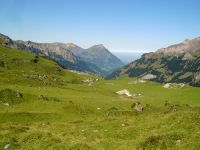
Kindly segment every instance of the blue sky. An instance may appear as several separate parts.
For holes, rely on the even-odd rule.
[[[84,48],[90,47],[95,44],[103,44],[112,51],[131,51],[136,52],[153,51],[159,48],[180,42],[186,38],[190,39],[200,36],[200,0],[0,0],[0,32],[9,36],[14,39],[29,40],[39,42],[63,42],[65,43],[72,42]]]

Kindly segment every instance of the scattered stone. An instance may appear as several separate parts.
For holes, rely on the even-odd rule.
[[[140,102],[135,102],[137,103],[133,103],[131,107],[133,109],[137,111],[138,112],[142,112],[143,110],[143,108]]]
[[[174,104],[173,106],[172,104],[171,109],[172,112],[176,112],[177,110]]]
[[[125,95],[129,97],[133,97],[132,96],[128,90],[126,89],[122,89],[124,90],[121,90],[117,92],[116,93],[120,95]]]
[[[141,93],[137,93],[132,95],[135,97],[141,97],[143,95]]]
[[[82,80],[82,82],[87,83],[92,83],[94,81],[91,79],[84,79],[86,80]]]
[[[17,98],[22,98],[22,94],[17,90],[16,95],[17,93]]]
[[[8,149],[9,148],[11,144],[5,144],[4,147],[4,149]]]
[[[182,88],[186,85],[183,83],[177,83],[179,84],[175,83],[167,83],[163,85],[163,88],[167,88],[165,89],[172,88]]]
[[[167,83],[162,87],[166,88],[170,88],[171,84],[172,83]]]
[[[9,106],[9,103],[3,103],[4,106]]]
[[[184,83],[179,83],[179,85],[182,89],[185,85]]]
[[[98,78],[94,79],[86,79],[81,81],[84,83],[88,83],[89,86],[92,86],[93,83],[99,80]]]
[[[180,145],[181,141],[180,139],[176,141],[176,145]]]
[[[97,108],[97,110],[101,110],[101,108]]]
[[[122,127],[126,127],[125,126],[124,122],[123,124],[121,124]]]

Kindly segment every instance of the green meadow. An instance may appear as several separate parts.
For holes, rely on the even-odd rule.
[[[144,83],[137,82],[135,78],[122,77],[115,80],[104,80],[100,77],[71,71],[62,68],[55,62],[46,58],[38,57],[29,52],[12,49],[4,47],[0,47],[0,149],[18,150],[113,150],[166,150],[200,150],[200,89],[186,85],[182,87],[163,88],[163,84],[148,81]],[[138,112],[130,107],[136,102],[140,102],[144,109],[143,112]],[[116,94],[116,92],[125,89],[136,96],[130,97]],[[85,80],[92,80],[89,83]]]

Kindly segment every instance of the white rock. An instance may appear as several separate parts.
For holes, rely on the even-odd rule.
[[[157,76],[152,74],[149,74],[145,75],[141,78],[144,80],[151,80],[157,78]]]
[[[167,83],[162,87],[166,88],[170,88],[171,84],[172,83]]]
[[[121,124],[122,127],[126,127],[125,126],[124,122],[123,124]]]
[[[143,111],[143,108],[140,103],[136,102],[134,108],[136,111],[141,112]]]
[[[131,97],[132,96],[128,90],[126,89],[122,89],[124,90],[121,90],[117,92],[116,93],[120,95],[125,95],[129,97]]]
[[[9,103],[3,103],[4,106],[9,106]]]
[[[6,144],[5,146],[4,144],[4,149],[8,149],[10,146],[10,144]]]
[[[185,85],[184,83],[179,83],[179,85],[182,89]]]

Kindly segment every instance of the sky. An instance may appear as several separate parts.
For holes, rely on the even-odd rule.
[[[200,36],[200,0],[0,0],[0,32],[9,36],[15,40],[30,40],[36,42],[60,42],[67,43],[72,42],[84,48],[87,48],[96,44],[104,44],[110,51],[129,52],[143,52],[154,51],[160,48],[175,44],[187,39],[191,39]]]

